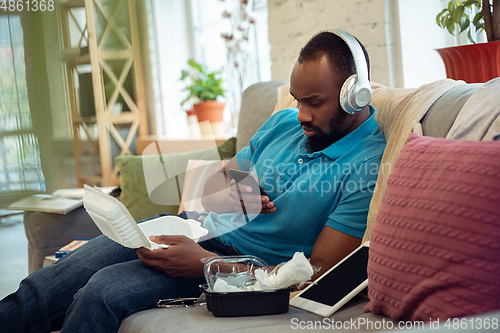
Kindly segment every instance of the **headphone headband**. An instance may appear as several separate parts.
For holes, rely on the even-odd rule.
[[[370,82],[368,76],[368,67],[364,53],[358,41],[350,34],[343,30],[336,29],[334,30],[328,31],[342,38],[349,48],[352,54],[355,63],[356,73],[348,78],[343,85],[340,92],[340,103],[342,107],[347,113],[354,114],[360,111],[369,104],[372,95]]]

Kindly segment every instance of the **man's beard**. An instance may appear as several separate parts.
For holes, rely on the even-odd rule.
[[[329,123],[330,133],[326,133],[322,132],[319,128],[313,126],[309,123],[300,123],[307,128],[312,128],[318,132],[313,136],[307,137],[304,146],[309,153],[312,153],[323,150],[339,140],[345,135],[345,130],[342,125],[344,121],[347,116],[347,112],[340,112],[337,117],[332,117]]]

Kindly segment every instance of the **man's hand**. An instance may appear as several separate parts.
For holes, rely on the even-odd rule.
[[[277,210],[274,204],[267,196],[256,193],[252,190],[252,187],[244,184],[238,184],[232,179],[229,185],[229,195],[234,206],[236,210],[242,213],[247,214],[262,214],[271,213]]]
[[[242,192],[244,199],[240,200],[235,182],[230,175],[228,171],[230,169],[240,170],[235,156],[230,161],[226,162],[222,168],[208,179],[204,187],[203,195],[201,199],[204,209],[209,212],[212,211],[219,214],[228,213],[233,213],[237,211],[244,213],[252,213],[256,214],[263,213],[271,213],[277,210],[268,197],[259,193],[255,194],[249,195],[252,191],[250,186],[238,184]],[[259,184],[256,174],[251,175],[257,180],[257,184]],[[242,200],[246,209],[243,211],[243,207]]]
[[[150,240],[159,244],[167,244],[172,246],[166,248],[151,250],[142,247],[136,250],[139,258],[144,264],[165,272],[172,277],[182,277],[191,278],[204,276],[203,268],[204,264],[200,259],[208,257],[217,257],[218,255],[204,249],[197,243],[186,236],[176,235],[169,236],[164,235],[160,236],[149,236]]]

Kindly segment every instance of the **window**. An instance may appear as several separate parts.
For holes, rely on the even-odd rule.
[[[187,119],[185,111],[180,104],[184,97],[183,84],[179,81],[182,69],[188,69],[187,61],[190,57],[208,66],[209,70],[217,70],[223,68],[226,92],[226,107],[224,119],[234,130],[237,120],[242,90],[254,83],[271,79],[271,65],[267,23],[267,0],[250,0],[246,1],[236,0],[186,0],[182,1],[168,0],[151,0],[148,23],[154,22],[156,28],[150,29],[150,37],[155,43],[155,47],[149,47],[152,51],[152,65],[156,64],[156,70],[159,74],[158,79],[161,89],[156,99],[162,105],[156,109],[165,111],[160,115],[156,114],[158,135],[167,135],[179,138],[190,136],[182,129],[187,127]],[[235,18],[239,13],[242,2],[247,3],[246,8],[255,17],[255,23],[250,26],[244,61],[239,60],[237,71],[242,75],[243,79],[240,84],[240,78],[234,73],[235,68],[224,39],[221,35],[230,31],[231,27],[228,19],[222,16],[223,11],[229,11]],[[151,9],[154,5],[154,12],[151,20]],[[151,35],[151,30],[157,35]]]
[[[417,2],[413,1],[403,1],[399,0],[398,4],[399,10],[399,30],[401,41],[402,65],[404,76],[404,88],[410,88],[419,87],[420,85],[446,78],[444,63],[435,49],[440,48],[454,46],[469,43],[466,34],[456,37],[449,34],[446,30],[439,27],[436,23],[436,15],[447,5],[448,1],[422,0]],[[481,41],[485,36],[478,36]]]
[[[40,158],[37,140],[33,133],[32,123],[28,101],[24,56],[23,33],[19,15],[0,15],[0,191],[4,195],[15,192],[32,190],[33,191],[45,191],[45,185],[40,163]]]

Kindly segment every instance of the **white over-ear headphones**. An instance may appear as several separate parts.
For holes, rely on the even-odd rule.
[[[359,112],[368,105],[371,99],[372,95],[371,87],[368,76],[368,67],[364,53],[358,41],[350,34],[343,30],[331,30],[330,32],[338,36],[343,39],[350,49],[354,60],[357,74],[353,74],[344,82],[340,91],[340,105],[348,114],[355,114]]]

